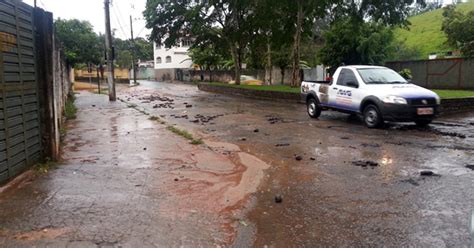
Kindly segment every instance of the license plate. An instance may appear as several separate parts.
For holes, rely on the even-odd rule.
[[[433,115],[434,113],[434,109],[432,108],[418,108],[417,110],[417,114],[420,115]]]

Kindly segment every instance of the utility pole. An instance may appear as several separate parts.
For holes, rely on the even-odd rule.
[[[36,9],[37,5],[37,0],[34,0],[34,6]]]
[[[132,59],[133,77],[134,83],[136,86],[137,82],[137,78],[136,74],[137,72],[135,60],[135,54],[136,48],[134,39],[133,28],[133,22],[131,14],[130,16],[130,20],[131,34],[132,52]]]
[[[112,39],[110,19],[110,0],[106,0],[104,1],[105,13],[105,23],[106,27],[105,36],[106,53],[107,69],[108,73],[107,78],[108,83],[109,99],[111,101],[116,101],[116,95],[114,77],[114,52],[113,48]]]

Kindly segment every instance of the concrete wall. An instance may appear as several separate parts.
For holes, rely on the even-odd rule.
[[[40,111],[39,110],[41,124],[42,152],[43,158],[49,158],[57,161],[60,157],[60,137],[61,129],[64,124],[64,120],[63,116],[66,102],[71,93],[70,67],[66,63],[61,43],[55,36],[52,13],[43,10],[35,7],[34,13],[36,63],[36,75],[38,86],[38,91]]]
[[[387,62],[386,66],[400,72],[404,68],[411,69],[413,77],[412,81],[416,84],[427,88],[436,89],[474,89],[474,59],[466,59],[456,58],[454,59],[422,60],[416,61]]]
[[[86,70],[81,69],[77,69],[73,71],[76,78],[87,78],[90,76],[93,78],[97,77],[97,73],[95,69],[90,73]],[[123,68],[116,68],[115,67],[114,72],[115,79],[130,79],[129,69]],[[106,68],[104,68],[104,78],[107,78],[108,73]]]
[[[137,68],[137,79],[140,80],[156,80],[155,69],[151,68],[146,68],[141,67]],[[130,79],[133,79],[133,70],[130,70]]]
[[[155,75],[158,81],[168,81],[172,80],[185,81],[189,82],[194,81],[201,82],[199,81],[208,82],[222,82],[226,83],[230,81],[234,80],[234,70],[222,70],[204,71],[189,69],[161,69],[156,71]],[[290,84],[291,80],[291,69],[284,70],[284,74],[282,79],[282,74],[280,69],[275,67],[272,71],[272,81],[274,85],[286,84]],[[260,80],[265,81],[265,70],[243,70],[241,75],[247,75],[252,76]],[[162,80],[163,75],[170,75],[167,80]]]

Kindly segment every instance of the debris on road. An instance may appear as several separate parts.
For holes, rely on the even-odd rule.
[[[266,117],[268,122],[271,124],[283,123],[284,122],[282,118],[280,117],[275,116],[271,115],[266,115],[268,116],[264,116]]]
[[[282,144],[278,144],[274,145],[277,147],[283,147],[290,146],[290,144],[286,143],[280,143]]]
[[[248,225],[245,221],[241,220],[240,219],[239,223],[244,226],[247,227]]]
[[[193,121],[191,122],[197,123],[201,122],[202,124],[209,123],[211,121],[215,120],[216,118],[224,116],[223,114],[209,116],[205,116],[200,114],[198,114],[193,117],[198,121]]]
[[[283,199],[281,195],[276,195],[274,199],[276,203],[282,203]]]
[[[353,161],[352,164],[356,166],[366,167],[370,166],[371,167],[375,167],[379,166],[379,163],[372,161],[364,161],[361,160],[357,161]]]
[[[469,164],[465,166],[465,167],[469,169],[474,170],[474,164]]]
[[[259,132],[259,129],[255,129],[254,132],[257,133]]]
[[[361,146],[364,147],[378,148],[381,146],[378,144],[374,143],[370,144],[366,143],[362,143]]]
[[[420,176],[428,177],[435,176],[440,176],[440,175],[433,172],[434,171],[429,171],[425,170],[427,171],[422,171],[420,172]]]
[[[303,157],[299,155],[294,158],[298,161],[299,161],[303,160]]]

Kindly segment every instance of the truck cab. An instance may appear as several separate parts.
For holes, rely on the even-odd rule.
[[[331,81],[327,82],[320,82],[302,81],[301,92],[303,99],[306,103],[308,115],[313,118],[318,118],[323,110],[334,110],[346,113],[362,115],[365,124],[370,128],[380,127],[385,121],[406,122],[414,122],[419,126],[428,126],[438,114],[440,102],[439,96],[435,93],[429,90],[410,83],[396,72],[388,68],[379,66],[342,66],[337,69]]]

